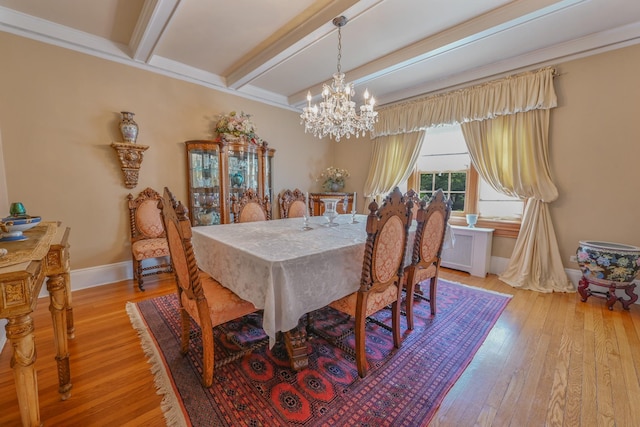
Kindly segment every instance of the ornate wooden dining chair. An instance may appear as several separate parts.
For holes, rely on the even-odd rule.
[[[203,365],[202,382],[207,387],[212,386],[214,369],[228,364],[268,342],[266,337],[250,346],[219,361],[215,361],[214,356],[215,351],[213,331],[214,327],[258,311],[253,304],[241,298],[218,282],[209,275],[198,268],[191,241],[192,233],[190,220],[187,215],[187,210],[181,202],[177,202],[170,191],[165,187],[164,195],[159,204],[171,254],[171,260],[175,273],[182,326],[181,343],[181,351],[184,355],[188,351],[190,334],[190,317],[194,320],[201,328],[203,351]]]
[[[365,346],[365,328],[366,318],[388,306],[392,305],[392,326],[394,345],[397,349],[401,345],[400,326],[400,311],[398,302],[402,291],[403,262],[407,245],[408,232],[411,221],[412,201],[407,201],[397,187],[386,197],[380,209],[375,201],[370,204],[366,227],[367,234],[360,286],[359,290],[328,305],[355,318],[355,356],[360,377],[365,377],[368,369]]]
[[[424,199],[420,203],[420,207],[417,213],[417,224],[412,253],[412,263],[405,268],[406,284],[406,302],[407,324],[409,329],[413,329],[413,301],[414,295],[429,302],[432,316],[436,314],[436,305],[437,283],[441,259],[442,249],[447,225],[452,207],[452,200],[446,199],[443,192],[440,188],[434,193],[428,204]],[[425,280],[429,280],[429,298],[424,296],[420,286]]]
[[[271,209],[268,196],[261,198],[254,189],[248,188],[239,200],[236,196],[231,196],[231,207],[235,223],[261,221],[270,220],[270,215]]]
[[[280,211],[280,218],[288,218],[303,217],[306,211],[306,203],[307,203],[305,194],[300,190],[296,188],[295,190],[286,189],[278,196],[278,200]]]
[[[131,194],[127,195],[130,223],[131,247],[134,279],[137,281],[139,289],[144,291],[143,283],[143,277],[156,274],[173,272],[168,258],[170,254],[161,218],[160,211],[157,206],[158,201],[161,197],[158,192],[150,188],[146,188],[136,198]],[[156,259],[156,263],[143,267],[143,261]]]

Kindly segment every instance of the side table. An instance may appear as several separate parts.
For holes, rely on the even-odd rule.
[[[34,324],[31,315],[36,306],[39,293],[46,277],[50,301],[49,309],[52,316],[59,384],[59,392],[62,400],[69,399],[71,387],[69,363],[68,338],[74,338],[74,331],[69,274],[69,246],[68,241],[70,229],[57,222],[44,222],[33,228],[22,233],[29,238],[23,241],[0,242],[0,247],[7,249],[9,253],[0,259],[0,318],[5,318],[9,320],[5,327],[8,340],[13,349],[11,364],[14,374],[18,402],[23,426],[41,426],[38,395],[37,374],[35,366],[36,356],[34,333]]]

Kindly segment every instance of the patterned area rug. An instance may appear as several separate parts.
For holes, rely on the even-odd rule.
[[[367,378],[359,378],[353,357],[318,337],[310,340],[310,368],[296,373],[288,368],[288,357],[283,345],[277,344],[272,350],[265,346],[215,371],[214,385],[208,389],[201,385],[201,360],[199,327],[192,325],[192,345],[186,357],[180,354],[180,329],[177,297],[170,295],[126,305],[133,325],[138,330],[144,351],[149,356],[159,393],[164,395],[162,405],[168,425],[227,426],[423,426],[428,424],[448,391],[466,368],[507,304],[510,296],[439,280],[438,315],[431,317],[428,302],[416,300],[414,311],[414,331],[404,333],[401,349],[394,349],[391,332],[373,322],[367,325],[367,358],[370,366]],[[229,351],[263,338],[259,315],[253,315],[242,321],[232,322],[216,329],[216,361]],[[329,308],[314,313],[314,326],[337,335],[352,324],[342,314]],[[390,325],[391,310],[384,310],[376,315],[377,320]],[[353,348],[353,334],[344,343]],[[406,331],[405,319],[402,315],[402,331]]]

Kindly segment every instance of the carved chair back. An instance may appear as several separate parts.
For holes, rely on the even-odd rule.
[[[278,200],[281,218],[288,218],[303,217],[306,210],[306,203],[307,203],[305,194],[300,190],[296,188],[295,190],[286,189],[279,195]]]
[[[402,290],[403,263],[407,246],[408,233],[412,218],[412,201],[405,198],[397,187],[385,199],[380,209],[375,201],[370,204],[366,227],[367,236],[359,291],[331,303],[331,307],[355,317],[356,359],[359,375],[364,378],[367,372],[367,365],[365,347],[365,321],[367,317],[388,306],[392,305],[392,329],[395,348],[400,346],[400,311],[398,305]]]
[[[416,231],[416,235],[412,255],[412,264],[425,268],[435,264],[439,265],[441,253],[447,225],[450,215],[452,207],[452,201],[449,199],[445,199],[444,192],[439,188],[431,198],[425,209],[426,202],[422,201],[416,217],[418,225]]]
[[[231,199],[232,203],[231,207],[234,217],[234,222],[238,223],[243,222],[249,222],[270,220],[270,212],[271,210],[268,196],[261,198],[254,189],[249,188],[245,191],[240,199],[238,199],[233,195]]]
[[[441,255],[447,226],[452,207],[452,201],[445,198],[443,191],[439,189],[433,195],[428,204],[423,199],[420,203],[420,208],[417,213],[417,225],[412,253],[412,263],[406,268],[407,288],[407,321],[409,329],[413,329],[413,300],[414,292],[421,296],[420,283],[429,279],[429,298],[423,297],[429,301],[432,315],[436,315],[436,304],[437,282],[441,259]]]

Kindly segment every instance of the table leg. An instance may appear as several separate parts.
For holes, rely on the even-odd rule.
[[[64,275],[54,275],[47,278],[47,288],[50,294],[50,310],[53,322],[54,342],[56,350],[56,359],[58,368],[59,388],[59,392],[61,396],[61,400],[67,400],[70,396],[70,391],[72,387],[70,380],[69,357],[67,334],[67,321],[66,317],[67,311],[67,295]]]
[[[75,339],[75,330],[73,314],[72,301],[70,274],[68,272],[63,274],[64,282],[65,280],[66,302],[66,315],[67,331],[67,335],[68,339]]]
[[[36,354],[34,337],[33,333],[34,329],[33,320],[29,314],[13,318],[9,318],[6,327],[7,337],[13,348],[13,355],[11,361],[11,368],[13,369],[19,408],[23,427],[28,427],[41,426],[39,407],[37,379],[37,373],[35,367]]]
[[[309,363],[308,359],[307,336],[305,328],[298,327],[284,333],[284,340],[287,352],[289,356],[291,367],[293,370],[298,371],[307,368]]]

